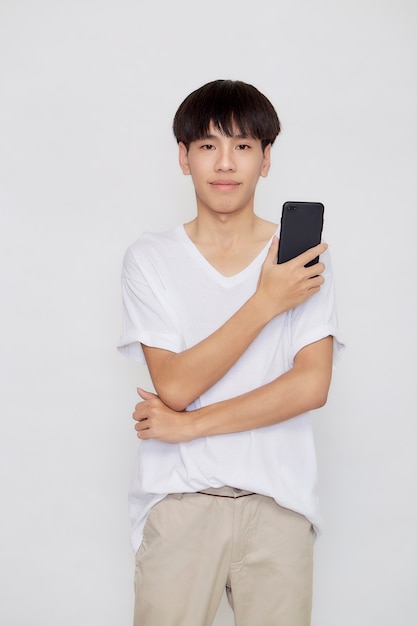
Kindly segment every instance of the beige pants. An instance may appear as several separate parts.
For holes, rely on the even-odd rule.
[[[211,626],[225,588],[234,613],[236,626],[310,626],[312,587],[313,549],[314,538],[310,523],[301,515],[278,506],[273,499],[255,494],[236,497],[242,493],[226,487],[234,497],[197,493],[169,495],[151,509],[146,523],[143,540],[136,557],[134,626]]]

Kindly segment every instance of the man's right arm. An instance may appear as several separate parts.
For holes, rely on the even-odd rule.
[[[144,354],[155,389],[158,395],[165,404],[176,411],[182,411],[193,401],[222,378],[246,350],[270,320],[304,302],[319,290],[324,281],[322,274],[325,266],[321,263],[305,268],[305,264],[325,251],[327,244],[320,244],[289,262],[280,265],[276,264],[278,240],[274,238],[262,267],[256,291],[248,300],[229,320],[210,336],[194,346],[180,353],[173,352],[143,345]]]

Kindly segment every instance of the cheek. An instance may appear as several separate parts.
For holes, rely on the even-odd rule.
[[[198,161],[190,160],[189,164],[189,168],[191,176],[197,181],[202,179],[204,176],[204,172],[208,168],[205,168],[203,164]]]
[[[258,183],[259,179],[262,174],[262,167],[259,166],[259,163],[255,163],[257,164],[253,164],[252,168],[248,169],[247,174],[247,180],[251,180],[251,185],[254,186]]]
[[[199,169],[194,167],[190,169],[190,172],[194,186],[197,187],[202,185],[203,184],[206,177],[204,175]]]

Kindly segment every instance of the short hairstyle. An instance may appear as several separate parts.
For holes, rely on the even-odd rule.
[[[268,98],[252,85],[241,81],[223,80],[215,80],[204,85],[187,96],[176,112],[173,123],[173,131],[177,141],[184,143],[188,151],[190,143],[206,137],[211,123],[223,134],[230,137],[234,135],[236,130],[243,135],[261,140],[263,151],[268,144],[273,144],[281,128],[277,113]]]

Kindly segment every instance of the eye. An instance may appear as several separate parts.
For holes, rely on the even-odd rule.
[[[203,144],[199,147],[201,147],[201,149],[206,150],[213,150],[216,148],[211,144]]]
[[[246,144],[240,144],[236,146],[236,149],[239,150],[246,150],[250,149],[250,145]]]

